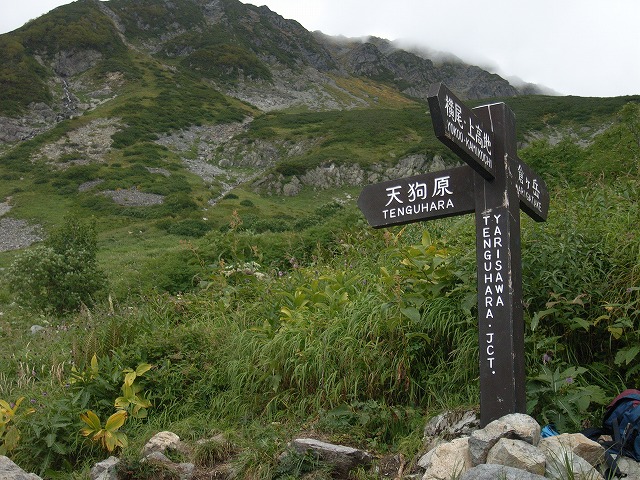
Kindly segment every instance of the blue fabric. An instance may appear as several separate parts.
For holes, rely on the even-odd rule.
[[[615,399],[612,403],[605,416],[603,424],[605,428],[611,430],[615,442],[611,449],[612,452],[622,454],[640,461],[640,394],[629,391],[625,391]]]

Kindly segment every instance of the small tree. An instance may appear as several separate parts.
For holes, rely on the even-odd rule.
[[[97,236],[94,222],[83,222],[76,218],[67,218],[64,223],[53,231],[44,243],[17,256],[9,269],[8,276],[11,290],[15,293],[18,303],[28,308],[39,311],[60,314],[78,309],[81,304],[91,304],[96,293],[106,286],[106,274],[97,267]]]

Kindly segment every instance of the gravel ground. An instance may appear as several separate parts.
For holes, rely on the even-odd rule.
[[[0,204],[0,251],[8,251],[27,247],[33,243],[42,240],[42,231],[40,225],[29,225],[27,221],[4,216],[11,210],[10,197],[4,202]]]
[[[38,241],[42,241],[42,232],[39,225],[29,225],[27,221],[3,216],[0,220],[0,251],[6,251],[18,249],[26,247]]]
[[[133,187],[132,188],[120,190],[111,190],[100,192],[104,195],[112,198],[115,203],[124,206],[149,206],[162,204],[164,200],[164,196],[156,194],[147,193],[141,192]]]

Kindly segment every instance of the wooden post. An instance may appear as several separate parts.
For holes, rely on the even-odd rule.
[[[370,224],[377,228],[475,212],[478,297],[480,388],[480,413],[482,426],[509,413],[524,413],[526,409],[520,229],[520,208],[538,222],[546,220],[549,204],[549,195],[544,181],[518,158],[516,148],[515,115],[503,102],[469,109],[442,84],[433,85],[428,98],[435,135],[461,158],[468,166],[370,185],[364,188],[358,200],[358,205]]]

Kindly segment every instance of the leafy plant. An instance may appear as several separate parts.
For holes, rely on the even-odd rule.
[[[135,380],[153,367],[148,364],[140,364],[135,370],[127,368],[123,372],[125,376],[121,389],[122,395],[115,400],[115,408],[129,412],[132,417],[140,419],[147,417],[147,408],[151,407],[151,402],[140,395],[143,387]]]
[[[117,411],[108,418],[103,427],[100,419],[96,413],[90,410],[80,415],[80,419],[88,426],[79,431],[82,435],[97,443],[110,452],[117,448],[125,448],[128,443],[126,433],[118,431],[124,424],[129,415],[134,418],[141,419],[147,416],[147,409],[152,403],[139,394],[143,389],[135,380],[152,368],[150,364],[140,364],[135,370],[128,368],[123,370],[124,380],[121,389],[123,395],[117,398],[114,403]],[[98,374],[98,364],[96,356],[93,356],[91,367],[91,379]]]
[[[103,427],[99,418],[93,411],[90,410],[85,413],[80,415],[81,420],[88,426],[81,430],[81,435],[89,438],[94,442],[100,443],[107,451],[111,453],[117,448],[122,448],[128,446],[127,436],[122,432],[117,431],[124,425],[128,413],[124,410],[120,410],[110,416]]]
[[[20,432],[16,425],[17,414],[18,410],[24,399],[24,397],[19,397],[13,406],[4,400],[0,400],[0,455],[6,455],[12,452],[16,447],[20,439]],[[23,413],[26,415],[33,413],[34,409],[28,409]]]
[[[528,380],[527,392],[528,399],[527,410],[530,414],[542,419],[546,423],[553,423],[560,432],[580,431],[583,427],[582,423],[592,403],[599,405],[607,404],[608,399],[603,390],[598,385],[584,384],[582,377],[588,370],[582,367],[553,368],[544,364],[539,373]]]

